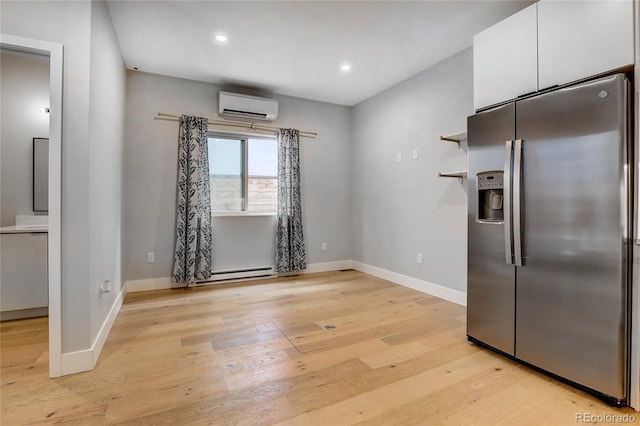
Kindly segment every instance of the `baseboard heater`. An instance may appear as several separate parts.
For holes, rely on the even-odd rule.
[[[266,266],[264,267],[259,267],[242,269],[219,271],[214,271],[209,279],[197,282],[196,285],[205,285],[220,282],[262,278],[268,278],[277,276],[272,266]]]

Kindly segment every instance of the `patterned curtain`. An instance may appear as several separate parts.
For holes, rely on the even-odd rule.
[[[176,238],[174,264],[172,278],[175,282],[183,283],[188,287],[190,283],[211,277],[212,267],[212,234],[210,192],[210,184],[208,152],[207,127],[208,122],[207,118],[183,115],[181,119],[178,160]]]
[[[295,129],[278,129],[277,135],[278,141],[278,197],[277,220],[276,249],[276,272],[285,272],[300,271],[307,267],[306,253],[303,232],[301,198],[300,184],[299,147],[299,131]]]

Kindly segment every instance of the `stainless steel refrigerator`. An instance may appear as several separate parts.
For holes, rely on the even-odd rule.
[[[618,404],[625,404],[629,389],[630,291],[632,194],[631,181],[631,88],[623,73],[516,101],[469,117],[468,122],[468,315],[467,332],[469,339],[572,382]]]

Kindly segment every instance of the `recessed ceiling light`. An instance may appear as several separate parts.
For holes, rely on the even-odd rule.
[[[347,63],[345,63],[340,66],[340,70],[344,72],[347,72],[351,70],[351,65]]]
[[[215,38],[218,42],[222,42],[223,43],[228,41],[228,37],[226,35],[222,34],[217,34],[215,37]]]

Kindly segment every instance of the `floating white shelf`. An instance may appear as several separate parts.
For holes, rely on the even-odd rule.
[[[462,132],[460,133],[452,134],[450,135],[440,136],[440,140],[457,143],[459,144],[462,140],[463,141],[467,139],[467,132]]]
[[[460,148],[460,142],[461,142],[467,139],[467,132],[463,132],[444,136],[440,136],[440,140],[444,141],[457,143]],[[439,177],[450,178],[455,178],[459,179],[459,182],[462,183],[463,179],[467,177],[467,170],[458,170],[460,171],[443,172],[439,172],[438,175]]]

